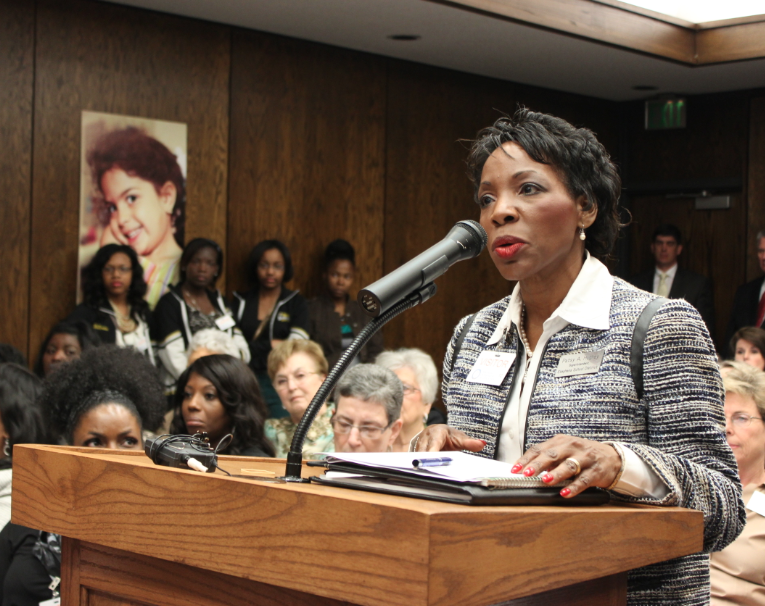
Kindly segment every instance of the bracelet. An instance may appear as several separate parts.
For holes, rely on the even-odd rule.
[[[617,442],[608,441],[603,444],[607,444],[614,448],[619,456],[621,461],[621,465],[619,470],[614,480],[605,490],[612,491],[619,482],[623,474],[625,469],[626,463],[624,452],[621,445]]]

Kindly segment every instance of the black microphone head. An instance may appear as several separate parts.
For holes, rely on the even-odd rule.
[[[464,228],[469,232],[471,236],[468,241],[468,246],[473,252],[473,256],[478,256],[486,246],[488,241],[488,237],[482,226],[477,222],[473,220],[463,220],[456,223],[455,227],[460,226]]]

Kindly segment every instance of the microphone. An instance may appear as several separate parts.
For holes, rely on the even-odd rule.
[[[444,273],[456,262],[478,256],[487,243],[487,234],[477,221],[465,220],[457,222],[444,239],[400,267],[369,286],[359,291],[357,300],[367,314],[373,317],[377,317],[410,294],[433,281]]]

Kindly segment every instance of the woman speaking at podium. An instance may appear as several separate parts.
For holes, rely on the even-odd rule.
[[[662,300],[647,310],[647,330],[632,343],[640,315],[656,297],[612,276],[602,261],[610,254],[620,227],[618,206],[621,184],[615,167],[593,133],[551,116],[521,109],[511,118],[502,118],[481,132],[471,148],[468,163],[492,260],[503,279],[517,282],[512,295],[459,322],[445,356],[443,390],[450,425],[430,426],[411,442],[416,451],[467,450],[515,464],[514,471],[553,484],[568,478],[574,480],[560,494],[571,499],[587,487],[601,487],[620,500],[697,509],[704,513],[704,552],[631,571],[628,577],[628,604],[702,605],[709,602],[709,552],[722,549],[740,534],[745,518],[735,461],[724,435],[723,391],[713,343],[698,312],[683,300]],[[634,358],[636,352],[642,359],[642,372]]]

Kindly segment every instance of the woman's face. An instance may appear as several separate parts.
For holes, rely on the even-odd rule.
[[[763,353],[753,344],[743,339],[739,339],[736,344],[735,353],[735,360],[743,362],[760,370],[765,370],[765,358],[763,358]]]
[[[52,335],[47,345],[42,358],[43,372],[46,377],[53,371],[60,367],[61,364],[67,363],[79,358],[82,352],[78,338],[74,335],[62,333]]]
[[[79,446],[99,448],[120,449],[143,450],[143,443],[140,424],[131,411],[117,403],[103,403],[90,410],[81,417],[73,432],[72,439],[74,446]]]
[[[423,402],[419,384],[415,373],[410,367],[396,368],[393,371],[403,383],[404,389],[404,395],[401,413],[401,417],[404,428],[412,428],[417,427],[421,429],[424,427],[424,419],[430,411],[431,405]]]
[[[531,279],[548,282],[549,277],[568,267],[579,267],[584,246],[578,236],[580,223],[589,228],[595,218],[595,211],[582,212],[583,199],[578,201],[572,198],[556,172],[551,166],[536,162],[516,143],[505,143],[502,147],[495,150],[485,163],[478,192],[478,197],[481,210],[480,221],[487,233],[490,254],[501,275],[508,280],[522,280]]]
[[[211,288],[220,269],[218,262],[218,252],[208,246],[197,251],[191,258],[185,268],[186,280],[190,285],[200,288]]]
[[[257,275],[260,286],[266,290],[273,290],[281,287],[283,281],[285,270],[285,261],[283,256],[279,250],[274,248],[266,251],[262,256],[257,267]]]
[[[725,397],[726,435],[727,440],[732,449],[740,468],[745,467],[753,463],[758,463],[765,459],[765,425],[761,419],[761,415],[756,405],[752,399],[735,393],[727,392]]]
[[[126,254],[122,252],[118,252],[112,255],[102,269],[102,277],[107,296],[114,298],[126,295],[129,291],[132,280],[132,263],[130,257]]]
[[[212,444],[217,444],[218,441],[232,430],[232,421],[219,398],[216,388],[209,380],[196,373],[192,373],[184,389],[182,408],[182,415],[187,429],[190,434],[206,432]]]
[[[337,301],[345,299],[354,280],[355,272],[353,264],[347,260],[335,260],[329,266],[325,275],[328,290],[332,299]]]
[[[274,377],[274,386],[285,409],[290,415],[293,422],[298,423],[324,380],[326,376],[318,371],[316,361],[308,354],[304,352],[297,352],[288,358],[284,365],[278,369]]]
[[[392,445],[402,428],[402,422],[399,418],[393,424],[388,423],[387,415],[383,405],[372,401],[366,401],[351,397],[340,397],[337,402],[336,411],[332,420],[334,431],[334,443],[336,452],[386,452]]]
[[[172,215],[177,193],[175,185],[171,182],[166,182],[158,192],[154,184],[139,177],[133,176],[118,168],[113,168],[102,175],[100,184],[110,217],[110,225],[113,233],[118,240],[131,246],[139,255],[148,256],[161,244],[173,237]]]

